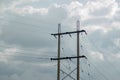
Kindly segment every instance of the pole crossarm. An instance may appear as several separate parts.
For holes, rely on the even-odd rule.
[[[81,31],[76,31],[66,32],[60,33],[50,34],[54,36],[60,35],[64,35],[68,34],[79,33],[84,32],[87,36],[87,32],[84,30],[79,30]]]
[[[87,59],[87,57],[83,55],[81,56],[79,56],[67,57],[55,58],[51,58],[51,60],[59,60],[70,59],[71,60],[72,59],[79,58],[83,58]]]

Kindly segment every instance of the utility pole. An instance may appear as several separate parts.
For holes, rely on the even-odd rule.
[[[85,30],[80,30],[80,21],[78,20],[76,24],[77,26],[77,30],[76,31],[66,32],[61,33],[61,26],[62,25],[58,24],[58,33],[50,34],[56,37],[57,35],[58,37],[58,57],[56,58],[51,58],[51,60],[57,60],[58,61],[57,64],[57,80],[60,80],[60,60],[69,59],[77,59],[77,75],[76,79],[79,80],[80,80],[80,62],[79,58],[83,58],[87,59],[86,56],[82,55],[81,57],[80,54],[79,41],[79,33],[85,32],[83,33],[87,34]],[[60,48],[61,50],[60,46],[60,42],[61,38],[60,40],[61,36],[61,35],[65,35],[69,34],[67,35],[75,34],[76,32],[77,36],[77,56],[69,57],[60,57]],[[71,73],[67,74],[66,72],[67,76],[68,76],[73,79],[75,79],[70,76]],[[66,78],[65,76],[64,79]],[[73,69],[73,71],[74,71],[74,70]],[[62,78],[62,80],[63,80],[63,79]]]
[[[59,33],[61,33],[61,24],[58,24],[58,54],[58,58],[60,58],[60,45],[61,35]],[[60,59],[58,60],[57,71],[58,69],[57,74],[57,80],[60,80]]]
[[[79,19],[76,24],[77,24],[77,56],[81,55],[80,54],[80,52],[79,49],[80,49],[79,46],[79,32],[80,24]],[[79,61],[79,58],[77,58],[77,80],[80,80],[80,68],[79,63],[80,65]]]

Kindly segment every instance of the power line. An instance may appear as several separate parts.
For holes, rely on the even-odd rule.
[[[33,55],[36,55],[36,56],[49,56],[49,57],[53,57],[54,56],[48,55],[48,52],[45,51],[45,52],[42,51],[42,54],[41,54],[41,50],[38,49],[34,49],[34,48],[28,48],[26,49],[26,48],[19,48],[19,47],[18,48],[14,46],[6,46],[6,45],[4,46],[4,45],[0,45],[0,48],[2,50],[1,53],[5,53],[3,51],[7,49],[11,49],[12,48],[18,49],[19,50],[12,53],[15,53],[15,54],[22,54],[22,55],[27,55],[27,54],[33,56]],[[52,53],[52,52],[51,53]],[[44,53],[44,54],[43,54]]]
[[[110,80],[100,71],[99,72],[99,68],[98,70],[97,68],[94,64],[93,66],[101,76],[104,76],[102,77],[106,80]],[[90,62],[87,58],[87,62],[88,60],[90,64],[93,64],[91,63]],[[94,75],[93,77],[95,77]],[[96,48],[96,47],[95,46],[95,48]],[[84,51],[84,48],[83,49]],[[88,58],[89,58],[89,57],[88,56]],[[102,68],[102,67],[101,66],[101,68]],[[96,74],[97,74],[97,73],[96,72]],[[90,76],[91,76],[91,75],[90,74]]]
[[[4,21],[16,21],[16,20],[20,20],[21,19],[22,21],[26,20],[25,21],[27,20],[28,21],[29,20],[30,21],[30,20],[34,20],[36,22],[38,21],[38,22],[44,23],[44,24],[48,24],[48,23],[52,25],[55,25],[54,23],[49,23],[49,22],[47,22],[46,20],[42,19],[41,18],[37,19],[38,17],[34,18],[34,17],[27,17],[26,16],[24,17],[24,16],[15,16],[15,15],[11,15],[9,14],[9,18],[8,19],[5,19],[5,18],[0,18],[0,20],[2,20],[3,21],[4,20]],[[27,19],[25,20],[25,19]],[[6,17],[7,17],[7,16]],[[28,22],[27,23],[28,23]]]
[[[108,60],[108,58],[105,58],[105,61],[104,62],[106,62],[106,64],[108,64],[109,65],[109,67],[107,67],[107,69],[111,67],[112,69],[114,69],[114,71],[115,71],[120,74],[120,71],[116,69],[116,66],[115,66]],[[89,39],[90,42],[93,44],[93,46],[96,50],[99,51],[100,53],[104,53],[105,54],[105,52],[102,51],[101,49],[100,49],[93,43],[93,41]],[[108,52],[109,54],[110,52]],[[106,62],[107,61],[107,62]]]
[[[24,27],[32,27],[32,28],[36,28],[37,29],[38,28],[38,29],[41,29],[40,26],[36,25],[36,23],[39,23],[40,24],[40,21],[43,24],[47,26],[49,26],[49,25],[56,25],[54,23],[49,23],[49,22],[47,22],[46,20],[40,20],[40,19],[37,20],[36,18],[30,18],[30,17],[27,17],[27,18],[24,17],[21,18],[21,15],[20,18],[17,18],[17,17],[19,17],[19,16],[14,16],[14,17],[16,17],[14,20],[13,17],[12,17],[12,19],[9,20],[8,19],[0,19],[1,21],[5,21],[6,22],[7,21],[7,22],[11,22],[13,23],[16,24],[16,23],[23,24],[23,25],[28,25],[28,26],[24,26]],[[29,22],[30,20],[34,20],[35,22],[34,24],[31,24],[31,22],[33,23],[33,21]],[[25,19],[27,19],[27,21],[24,21]],[[16,21],[16,18],[17,18],[17,21]],[[18,20],[21,19],[21,20]],[[37,22],[37,21],[39,21]],[[12,16],[13,16],[13,15]],[[10,17],[10,16],[9,17]],[[24,22],[23,22],[24,21]],[[42,25],[43,26],[43,25]]]
[[[3,54],[4,55],[0,54],[0,58],[1,56],[5,56],[18,57],[25,57],[29,58],[42,59],[46,59],[50,60],[50,58],[48,57],[44,57],[34,56],[22,55],[15,55]]]
[[[88,60],[88,61],[99,73],[103,76],[105,80],[109,80],[101,71],[100,72],[98,68],[97,70],[97,67]]]

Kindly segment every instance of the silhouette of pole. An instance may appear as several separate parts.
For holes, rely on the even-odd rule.
[[[77,80],[80,80],[80,64],[79,66],[80,62],[78,57],[77,60]],[[77,32],[77,57],[80,56],[80,51],[79,48],[80,50],[79,45],[79,33],[80,32]],[[80,31],[79,30],[80,28],[80,24],[79,19],[76,24],[77,24],[77,31]]]
[[[58,69],[57,74],[57,80],[60,80],[60,60],[58,60],[57,67],[57,71]],[[58,58],[60,58],[60,41],[61,35],[58,35],[58,54]],[[61,24],[58,24],[58,34],[61,32]]]

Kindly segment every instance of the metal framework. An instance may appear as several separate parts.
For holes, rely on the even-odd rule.
[[[87,57],[83,55],[81,57],[80,55],[79,42],[79,33],[83,33],[83,32],[87,35],[86,31],[84,30],[79,30],[80,26],[80,22],[78,19],[77,24],[77,31],[65,32],[61,33],[61,26],[62,25],[58,24],[58,33],[50,34],[56,37],[57,35],[58,37],[58,57],[56,58],[51,58],[51,60],[57,60],[58,61],[57,64],[57,80],[60,80],[60,71],[64,72],[66,75],[62,80],[63,80],[68,76],[74,80],[76,80],[74,78],[70,76],[71,73],[77,69],[77,78],[76,76],[77,80],[80,80],[80,60],[78,59],[83,58],[87,59]],[[71,36],[71,34],[75,34],[76,32],[77,36],[77,56],[69,57],[60,57],[60,47],[61,35],[67,35],[67,34]],[[60,60],[65,60],[66,59],[71,59],[69,60],[73,59],[77,59],[77,68],[76,69],[72,71],[68,74],[62,70],[60,68]]]

